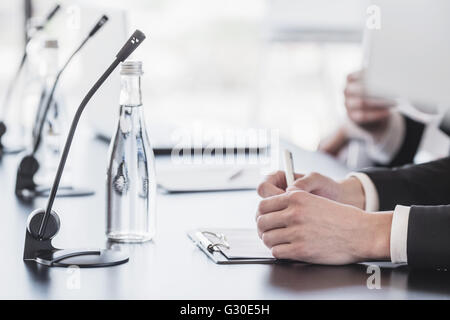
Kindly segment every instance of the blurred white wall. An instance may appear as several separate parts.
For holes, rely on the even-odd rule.
[[[2,62],[2,70],[0,73],[0,99],[3,98],[8,80],[8,76],[12,75],[16,68],[20,60],[24,44],[24,36],[23,29],[24,19],[22,16],[22,1],[12,0],[2,0],[0,3],[0,36],[1,44],[0,57]]]
[[[244,1],[194,0],[187,1],[177,0],[97,0],[94,5],[128,10],[130,29],[139,28],[148,33],[148,39],[135,57],[144,60],[145,72],[143,83],[144,102],[147,106],[148,123],[152,126],[184,126],[200,122],[204,127],[221,128],[267,127],[280,129],[281,135],[308,149],[315,149],[320,138],[334,128],[343,118],[342,90],[346,74],[360,66],[360,32],[358,25],[365,16],[364,1],[348,0],[339,2],[328,0],[248,0]],[[0,5],[0,36],[5,49],[0,52],[1,59],[8,58],[10,62],[18,61],[21,43],[21,21],[19,17],[21,1],[3,0]],[[74,77],[63,84],[70,95],[77,88],[75,75],[81,71],[79,62],[71,69]],[[11,74],[14,66],[12,62],[0,75],[0,97],[4,94],[5,82]],[[55,2],[48,0],[34,1],[37,15],[45,13]],[[82,5],[93,5],[92,1],[84,0],[63,1],[64,9],[73,4]],[[65,38],[65,42],[74,42],[81,36],[75,33]],[[53,31],[59,31],[56,24]],[[63,48],[73,48],[66,44]]]

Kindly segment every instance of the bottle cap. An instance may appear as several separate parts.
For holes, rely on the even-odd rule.
[[[45,40],[44,44],[44,48],[57,48],[59,47],[58,42],[58,40],[56,39],[48,39],[46,40]]]
[[[139,76],[143,74],[142,63],[142,61],[134,61],[126,60],[128,61],[124,61],[121,65],[121,69],[120,74],[123,75],[139,75]]]

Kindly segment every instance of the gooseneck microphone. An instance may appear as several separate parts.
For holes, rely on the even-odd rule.
[[[47,15],[44,21],[44,24],[41,25],[36,28],[38,30],[40,30],[44,29],[46,25],[54,16],[60,9],[61,7],[58,3]]]
[[[37,185],[34,181],[34,176],[39,168],[39,163],[35,157],[35,154],[39,147],[43,134],[43,130],[49,110],[52,104],[54,94],[62,74],[75,56],[85,45],[103,26],[108,20],[107,16],[104,14],[90,31],[87,36],[70,56],[62,67],[58,72],[53,83],[47,98],[44,103],[45,104],[38,107],[37,114],[40,115],[36,124],[37,128],[32,131],[37,133],[33,135],[34,139],[31,153],[25,156],[20,162],[17,174],[15,192],[18,197],[24,199],[29,199],[45,191],[40,192],[36,190]],[[79,196],[93,194],[89,191],[76,191],[66,194],[69,196]]]
[[[108,20],[108,16],[103,15],[96,24],[91,30],[87,36],[70,56],[62,67],[58,72],[53,83],[51,90],[46,101],[46,104],[42,112],[42,115],[38,122],[37,132],[32,151],[34,155],[39,147],[42,136],[43,127],[44,127],[48,112],[52,104],[54,94],[60,78],[64,71],[70,63],[74,57],[84,46],[102,27]]]
[[[136,30],[121,49],[112,63],[89,91],[80,104],[74,116],[64,147],[50,194],[48,200],[46,209],[38,209],[33,211],[30,215],[28,219],[26,234],[24,254],[24,260],[34,261],[49,266],[65,266],[76,265],[80,267],[100,267],[116,265],[128,261],[128,257],[119,251],[111,250],[101,250],[83,249],[79,250],[57,249],[52,246],[51,240],[59,230],[60,220],[57,214],[52,209],[60,181],[78,123],[87,103],[119,64],[125,60],[145,39],[145,35],[141,31]]]
[[[12,79],[9,85],[4,98],[2,108],[2,118],[4,118],[7,112],[10,105],[10,100],[14,89],[24,66],[27,59],[27,54],[26,45],[30,42],[34,35],[27,39],[22,57],[17,70]],[[4,154],[20,152],[22,149],[12,150],[5,150],[5,146],[1,142],[2,138],[7,130],[6,125],[4,121],[0,120],[0,156]],[[44,29],[53,18],[60,9],[62,7],[58,4],[48,13],[42,24],[36,27],[36,31],[40,31]]]

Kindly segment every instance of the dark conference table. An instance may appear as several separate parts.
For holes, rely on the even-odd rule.
[[[367,274],[367,265],[327,266],[302,264],[216,265],[203,254],[186,236],[186,231],[198,227],[254,227],[254,216],[258,198],[255,191],[221,192],[174,194],[158,193],[157,206],[157,236],[153,242],[129,245],[108,243],[105,236],[105,190],[104,186],[107,144],[96,139],[73,151],[77,161],[72,170],[72,174],[83,180],[85,185],[97,190],[95,196],[80,198],[57,198],[54,208],[61,217],[61,230],[52,243],[58,248],[103,247],[117,246],[130,253],[130,261],[123,265],[107,268],[79,269],[78,282],[73,286],[74,269],[50,268],[32,263],[25,263],[22,259],[26,222],[29,212],[38,207],[45,207],[46,199],[40,198],[29,204],[19,202],[14,195],[14,184],[19,155],[5,156],[0,164],[0,197],[1,211],[0,238],[2,258],[0,264],[0,298],[5,299],[450,299],[450,272],[422,272],[410,270],[404,266],[396,267],[386,263],[375,263],[381,266],[381,289],[368,289],[367,280],[371,274]],[[337,177],[345,176],[346,170],[325,155],[294,149],[296,171],[318,171]],[[158,157],[157,163],[167,163],[167,157]]]

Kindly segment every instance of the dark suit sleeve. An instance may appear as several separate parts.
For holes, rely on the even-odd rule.
[[[408,226],[407,247],[408,266],[415,268],[438,269],[450,269],[450,205],[443,205],[441,206],[412,206],[410,210]]]
[[[361,170],[368,175],[374,184],[378,192],[380,209],[382,211],[394,209],[396,205],[437,205],[450,204],[450,157],[418,165],[411,165],[390,169],[384,169],[376,168]]]
[[[370,177],[376,188],[379,196],[380,210],[393,210],[397,204],[411,206],[408,223],[407,250],[408,264],[412,267],[432,269],[443,269],[450,268],[450,156],[439,160],[418,165],[412,165],[391,169],[370,169],[363,171]]]
[[[425,126],[423,123],[415,121],[410,118],[403,116],[405,120],[405,130],[406,130],[402,145],[393,158],[390,163],[386,164],[376,164],[376,166],[381,167],[394,167],[401,166],[407,164],[412,163],[421,141],[423,134]]]

